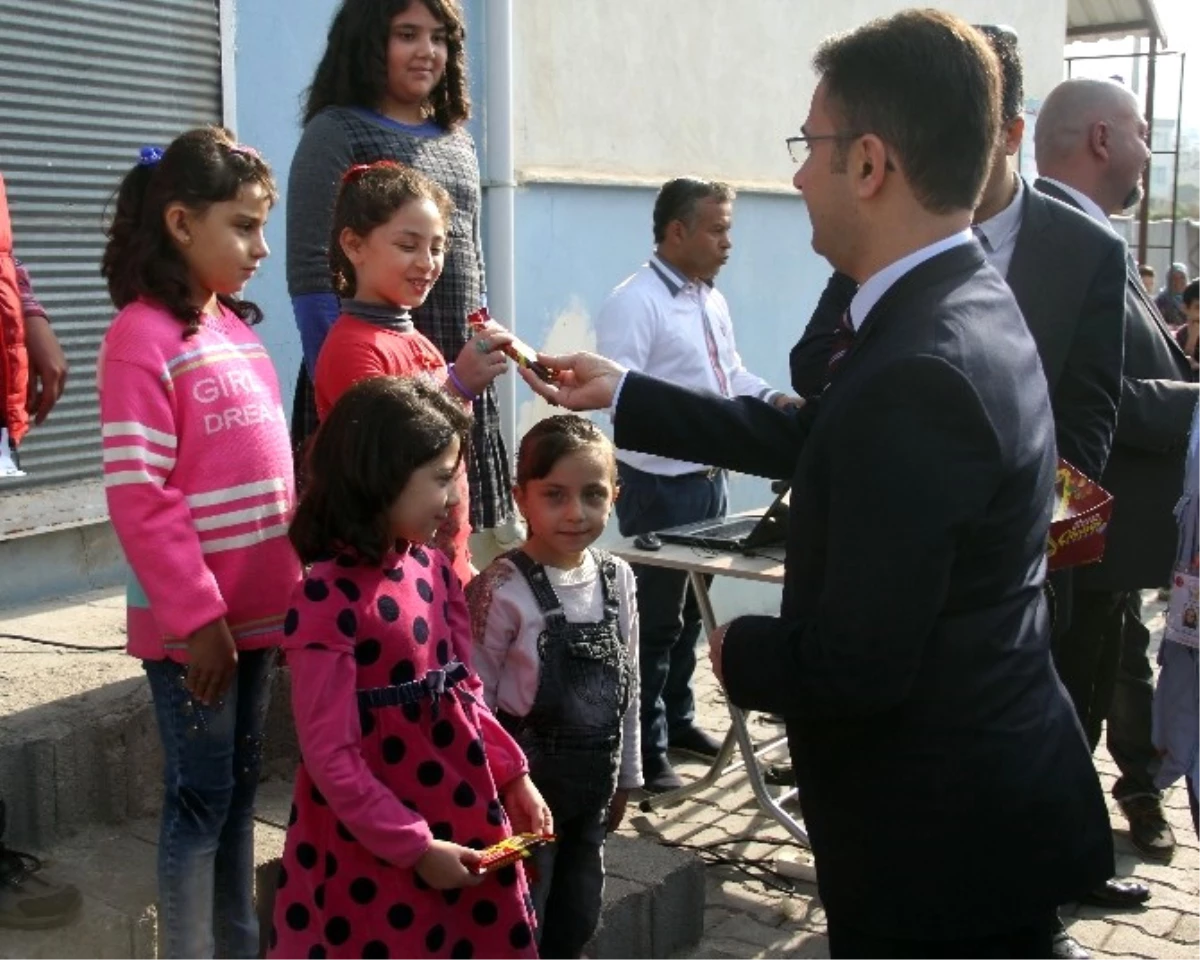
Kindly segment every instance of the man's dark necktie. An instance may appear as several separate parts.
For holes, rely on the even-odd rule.
[[[854,344],[856,337],[856,333],[850,315],[849,308],[841,316],[837,327],[834,333],[832,348],[828,363],[828,371],[831,378],[846,354]]]

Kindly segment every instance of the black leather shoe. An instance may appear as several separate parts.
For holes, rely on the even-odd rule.
[[[703,730],[693,725],[671,735],[669,739],[669,749],[691,754],[705,760],[713,760],[717,755],[721,746],[721,742]]]
[[[1139,796],[1118,803],[1128,821],[1131,842],[1144,857],[1163,863],[1170,862],[1174,855],[1176,842],[1173,832],[1163,813],[1160,798],[1152,796]]]
[[[1065,928],[1061,928],[1054,936],[1052,943],[1051,957],[1063,960],[1086,960],[1091,956],[1069,933]]]
[[[682,787],[684,783],[664,756],[663,758],[648,762],[643,759],[643,789],[647,792],[653,794],[662,793]]]
[[[1151,892],[1149,887],[1137,881],[1110,879],[1081,898],[1080,902],[1101,907],[1114,908],[1129,908],[1141,906],[1149,899]]]

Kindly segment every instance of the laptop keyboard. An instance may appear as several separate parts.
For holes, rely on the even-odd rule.
[[[693,535],[716,539],[739,540],[749,535],[759,523],[759,518],[749,518],[735,519],[710,526],[693,530]]]

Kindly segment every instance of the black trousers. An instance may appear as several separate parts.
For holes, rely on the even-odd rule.
[[[1124,800],[1143,795],[1159,796],[1153,780],[1159,760],[1151,742],[1153,685],[1151,665],[1148,658],[1149,632],[1141,620],[1141,592],[1074,590],[1070,625],[1052,641],[1057,671],[1072,700],[1091,750],[1098,745],[1104,720],[1108,721],[1107,746],[1121,774],[1113,789],[1114,798]]]
[[[1053,936],[1058,927],[1057,913],[1049,911],[1044,919],[1029,925],[986,937],[949,940],[909,940],[877,936],[861,932],[855,924],[840,924],[829,918],[828,931],[831,958],[951,958],[1047,958],[1051,956]]]

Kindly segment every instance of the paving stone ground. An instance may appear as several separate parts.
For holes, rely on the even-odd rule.
[[[1194,958],[1200,956],[1200,846],[1191,823],[1186,794],[1182,782],[1165,793],[1164,805],[1179,846],[1170,866],[1143,861],[1130,843],[1125,820],[1109,798],[1117,852],[1116,875],[1140,879],[1151,887],[1152,895],[1144,910],[1110,911],[1070,904],[1061,912],[1068,929],[1096,957]],[[825,917],[814,885],[798,881],[789,890],[772,890],[729,865],[708,865],[704,937],[689,957],[703,958],[790,957],[829,957]],[[728,840],[718,848],[725,853],[760,859],[769,866],[772,856],[798,852],[787,846],[787,833],[759,809],[742,772],[726,775],[718,785],[674,807],[643,813],[632,810],[621,831],[694,846]],[[709,669],[706,656],[700,658],[696,679],[699,722],[713,732],[723,732],[729,724],[724,698]],[[1147,592],[1147,611],[1156,648],[1161,632],[1162,604]],[[1095,759],[1106,791],[1110,789],[1118,771],[1102,747]],[[780,729],[752,718],[751,725],[756,739],[764,740]],[[684,761],[677,766],[684,777],[701,775],[704,765]]]

